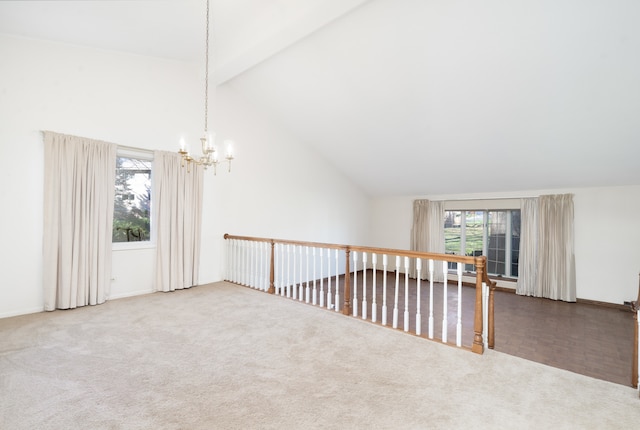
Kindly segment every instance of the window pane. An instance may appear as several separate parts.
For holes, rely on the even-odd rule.
[[[519,210],[511,210],[512,216],[511,225],[512,235],[511,242],[512,240],[511,253],[511,276],[516,277],[518,276],[519,249],[520,241],[521,211]]]
[[[506,275],[506,254],[507,226],[507,211],[489,211],[488,216],[488,238],[487,273],[497,275]]]
[[[151,161],[137,158],[118,157],[116,164],[116,173],[113,230],[112,237],[113,242],[150,241],[151,178]]]
[[[462,211],[445,211],[445,224],[444,228],[445,236],[445,253],[459,255],[461,254],[461,227]],[[457,264],[450,262],[448,264],[449,270],[455,270]]]
[[[445,236],[445,253],[450,254],[460,254],[461,246],[461,211],[445,211],[445,224],[444,228]]]
[[[484,211],[467,211],[465,217],[466,227],[465,232],[466,232],[465,255],[470,256],[483,256],[483,241],[484,215]],[[475,266],[468,263],[465,267],[465,271],[475,271]]]
[[[445,211],[445,253],[472,256],[483,256],[486,249],[488,274],[514,277],[518,277],[518,265],[520,234],[520,210],[502,210],[500,211]],[[475,272],[475,265],[469,264],[465,266],[465,271]],[[449,270],[456,270],[456,263],[449,263]]]

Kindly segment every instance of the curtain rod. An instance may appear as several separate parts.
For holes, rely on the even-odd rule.
[[[533,196],[529,196],[507,197],[497,197],[475,198],[468,198],[448,199],[444,199],[440,201],[474,201],[495,200],[509,200],[520,199],[525,198],[538,197],[538,195],[531,195]]]
[[[145,152],[149,152],[151,153],[155,150],[150,149],[146,149],[142,148],[129,146],[125,145],[115,144],[117,145],[119,149],[132,150],[132,151]]]
[[[153,152],[153,150],[123,145],[114,142],[110,142],[103,140],[84,136],[80,136],[71,134],[58,132],[50,130],[40,130],[41,134],[47,133],[51,133],[59,135],[68,136],[78,138],[86,139],[114,144],[119,148],[129,150],[147,152]]]

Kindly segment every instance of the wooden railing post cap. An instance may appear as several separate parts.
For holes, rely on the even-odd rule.
[[[226,233],[224,235],[224,239],[228,239],[229,235],[230,234]]]

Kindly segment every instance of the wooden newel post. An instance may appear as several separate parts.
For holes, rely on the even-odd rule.
[[[343,315],[351,315],[352,310],[351,307],[350,279],[350,250],[348,247],[345,251],[346,259],[345,273],[344,288],[344,298]],[[335,288],[338,288],[337,284]]]
[[[472,351],[481,355],[484,351],[483,336],[482,338],[483,328],[483,317],[482,294],[482,283],[484,275],[485,265],[485,257],[478,257],[475,259],[476,273],[476,296],[475,305],[474,328],[474,338],[472,347]]]
[[[275,256],[274,258],[275,252],[275,244],[273,240],[270,241],[271,246],[270,257],[270,269],[269,286],[268,293],[271,294],[275,294],[275,287],[274,283],[275,275]]]

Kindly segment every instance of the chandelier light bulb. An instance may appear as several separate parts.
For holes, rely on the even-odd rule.
[[[224,144],[226,149],[226,151],[225,158],[229,160],[233,159],[234,158],[233,149],[234,142],[231,140],[225,140]]]

